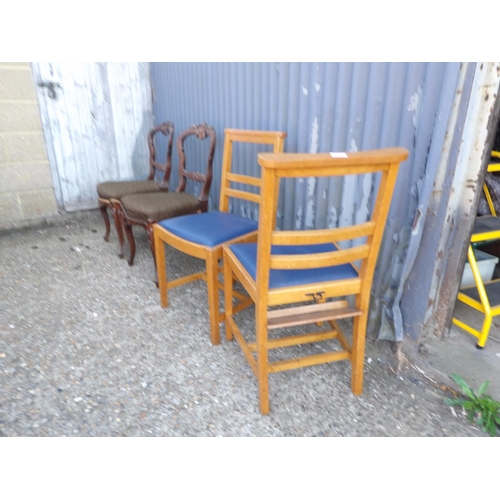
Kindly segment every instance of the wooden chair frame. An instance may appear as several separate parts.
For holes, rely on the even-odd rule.
[[[177,147],[179,158],[179,183],[174,193],[181,193],[185,191],[187,179],[202,183],[202,187],[198,197],[199,201],[199,211],[203,212],[208,210],[208,197],[213,175],[212,170],[213,159],[216,145],[216,133],[212,126],[205,123],[201,123],[192,126],[181,133],[177,139]],[[186,159],[184,149],[184,143],[187,137],[195,135],[200,141],[208,137],[210,139],[210,143],[205,173],[195,172],[188,172],[186,169]],[[136,247],[132,230],[132,225],[138,225],[142,227],[146,230],[154,262],[156,269],[156,261],[155,242],[153,232],[153,227],[157,220],[149,219],[145,222],[128,215],[123,207],[120,213],[120,218],[126,234],[130,249],[130,255],[127,263],[132,267],[134,260]]]
[[[224,320],[224,312],[219,312],[219,301],[218,290],[224,287],[219,281],[219,273],[223,270],[219,263],[222,258],[222,244],[212,247],[197,244],[176,236],[159,225],[154,224],[154,234],[160,299],[162,308],[168,307],[168,290],[175,287],[200,279],[207,282],[211,340],[213,345],[220,344],[220,336],[219,323]],[[230,129],[225,129],[220,200],[220,212],[229,212],[229,198],[236,198],[261,203],[260,195],[230,187],[233,182],[260,187],[261,179],[232,172],[232,149],[235,142],[262,144],[272,145],[275,153],[283,152],[286,133],[277,131],[261,131]],[[205,261],[205,271],[196,273],[173,280],[167,282],[167,277],[165,253],[165,243],[184,253]],[[253,232],[226,243],[256,241],[257,233]],[[237,311],[249,304],[248,298],[245,302],[243,295],[236,293],[233,294],[244,301],[237,306]]]
[[[168,191],[171,172],[171,161],[174,131],[174,125],[170,122],[164,122],[150,130],[148,137],[148,146],[150,154],[149,159],[149,173],[146,180],[150,181],[154,180],[157,171],[163,171],[164,175],[158,184],[162,190]],[[104,240],[108,242],[111,229],[110,222],[107,210],[111,208],[115,227],[119,242],[119,257],[124,258],[124,244],[123,213],[122,206],[120,200],[112,198],[106,199],[98,196],[98,205],[105,224],[105,229]],[[165,165],[156,161],[156,150],[154,140],[157,133],[159,132],[168,137],[166,160]]]
[[[356,396],[362,393],[365,337],[371,286],[376,263],[400,163],[408,157],[408,150],[401,148],[381,150],[353,153],[348,153],[345,158],[334,158],[329,154],[258,154],[258,161],[262,168],[262,185],[257,250],[256,274],[254,279],[236,256],[230,245],[224,245],[223,252],[224,269],[226,338],[231,341],[235,337],[258,380],[261,414],[269,413],[269,373],[348,359],[352,362],[351,390]],[[367,174],[381,172],[380,184],[371,220],[364,223],[342,228],[298,231],[275,231],[276,206],[281,179]],[[361,261],[358,277],[279,288],[269,288],[271,269],[293,270],[319,268]],[[233,282],[236,278],[241,283],[255,304],[256,341],[247,343],[235,322],[233,302]],[[327,340],[338,339],[342,350],[329,352],[276,362],[269,362],[268,350]],[[336,251],[303,255],[271,255],[271,245],[304,245],[334,243],[366,237],[366,243],[344,250],[338,246]],[[326,331],[269,339],[268,330],[312,323],[326,323],[330,329]],[[353,317],[353,342],[351,346],[335,320]],[[269,307],[310,301],[312,296],[315,300],[310,304],[269,311]],[[346,300],[328,301],[332,298],[344,297],[355,294],[354,308],[349,307]]]

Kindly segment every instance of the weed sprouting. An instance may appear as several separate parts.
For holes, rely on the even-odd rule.
[[[456,374],[451,375],[466,397],[453,399],[449,398],[444,399],[445,403],[452,405],[460,405],[466,411],[469,422],[474,422],[491,436],[497,436],[500,426],[500,402],[494,399],[490,395],[484,394],[491,382],[487,381],[483,382],[478,389],[476,395],[463,378]]]

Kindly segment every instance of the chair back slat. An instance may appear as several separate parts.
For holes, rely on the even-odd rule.
[[[312,240],[316,243],[327,243],[354,239],[368,236],[373,234],[375,228],[375,224],[372,220],[368,222],[352,226],[340,228],[315,230],[293,231],[273,231],[270,242],[274,245],[304,245],[309,244]]]
[[[290,270],[295,269],[312,269],[336,266],[348,263],[353,263],[359,260],[367,258],[369,254],[370,247],[365,244],[350,249],[333,251],[329,252],[288,255],[271,255],[270,260],[270,269]]]
[[[256,278],[257,293],[261,296],[269,296],[269,279],[271,270],[310,270],[351,264],[362,283],[361,289],[367,292],[370,288],[392,196],[396,181],[399,164],[407,158],[408,154],[407,150],[402,148],[390,148],[382,150],[347,153],[340,157],[327,153],[314,154],[292,153],[273,154],[269,153],[258,154],[258,160],[263,170],[258,242]],[[333,177],[371,174],[381,172],[372,213],[368,221],[342,228],[299,231],[275,231],[276,202],[275,198],[281,178]],[[367,303],[370,294],[362,292],[357,307],[363,309]],[[300,249],[290,250],[277,248],[271,249],[274,244],[286,247],[301,246]],[[314,246],[328,243],[335,245],[336,249],[327,245],[324,250]],[[336,244],[339,240],[347,243],[341,248]]]
[[[255,203],[260,203],[260,195],[253,193],[236,189],[228,188],[226,191],[227,196],[241,199],[254,202]]]
[[[292,168],[285,170],[287,171],[280,172],[280,177],[285,178],[314,177],[325,177],[353,175],[358,175],[381,172],[386,169],[375,165],[376,166],[361,166],[358,168],[354,168],[351,166],[341,166],[329,168],[321,166],[316,166],[313,168]]]
[[[188,180],[203,183],[198,197],[201,204],[202,211],[206,211],[208,206],[208,200],[213,174],[212,167],[216,144],[216,134],[215,130],[212,126],[205,123],[192,125],[189,129],[184,130],[179,136],[177,140],[177,147],[179,158],[179,165],[178,169],[179,177],[179,183],[176,189],[177,194],[185,191]],[[210,142],[207,162],[205,172],[193,171],[186,170],[186,157],[184,147],[185,139],[191,136],[196,136],[197,139],[202,140],[209,138]]]
[[[251,185],[256,186],[260,188],[261,186],[261,179],[259,178],[249,176],[245,175],[230,173],[227,174],[227,179],[231,182],[237,182]]]
[[[167,121],[160,124],[151,130],[148,135],[148,146],[150,155],[149,158],[149,171],[148,180],[154,180],[157,171],[163,171],[163,175],[159,185],[164,189],[168,191],[171,172],[171,165],[174,131],[174,127],[173,123]],[[166,152],[166,160],[165,164],[158,162],[156,156],[155,137],[159,132],[168,137],[168,140]]]
[[[221,188],[219,210],[225,212],[229,211],[229,198],[235,198],[253,202],[259,204],[261,200],[259,194],[241,189],[241,187],[235,187],[234,183],[261,188],[261,181],[260,177],[254,177],[233,172],[233,143],[246,143],[268,145],[273,146],[273,154],[277,154],[282,152],[284,147],[284,143],[287,133],[279,131],[263,131],[232,129],[225,129],[224,150],[222,165]]]

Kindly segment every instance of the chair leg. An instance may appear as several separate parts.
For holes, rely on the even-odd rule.
[[[219,315],[219,305],[218,282],[218,260],[215,255],[216,254],[208,253],[206,260],[207,286],[208,288],[208,300],[211,337],[211,343],[214,345],[220,344]]]
[[[255,315],[256,319],[257,362],[257,368],[259,392],[259,402],[261,414],[265,415],[269,413],[269,380],[268,357],[268,350],[267,341],[268,337],[267,322],[267,306],[260,304],[256,304],[256,311]]]
[[[109,217],[107,211],[107,206],[103,204],[99,204],[99,208],[103,219],[105,224],[105,233],[103,237],[106,242],[110,241],[109,240],[110,230],[110,224]]]
[[[353,341],[351,357],[352,370],[351,379],[351,388],[354,395],[361,395],[363,388],[364,353],[365,347],[367,316],[366,308],[363,308],[364,314],[354,317],[353,322]]]
[[[148,222],[146,225],[146,230],[153,258],[154,269],[155,275],[154,281],[157,287],[158,285],[157,271],[156,258],[155,247],[153,226],[154,222]]]
[[[118,236],[119,244],[119,255],[118,253],[119,258],[124,258],[124,238],[123,227],[122,223],[121,210],[119,204],[113,202],[112,209],[114,220],[116,231]]]
[[[232,341],[234,337],[230,323],[230,318],[232,318],[233,310],[233,287],[235,280],[230,266],[226,259],[223,259],[224,278],[224,296],[225,322],[226,338],[228,341]]]
[[[123,228],[125,229],[125,233],[129,244],[130,252],[128,263],[132,267],[135,255],[135,249],[136,251],[134,237],[132,232],[132,228],[131,223],[130,225],[122,215]]]
[[[160,293],[160,303],[162,308],[168,307],[168,298],[167,277],[166,268],[165,245],[164,241],[161,239],[155,231],[153,231],[154,242],[156,258],[156,264],[158,284],[159,289]]]

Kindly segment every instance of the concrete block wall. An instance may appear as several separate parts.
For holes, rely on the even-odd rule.
[[[57,216],[58,212],[54,191],[49,161],[47,155],[35,86],[30,63],[0,62],[0,230],[30,225],[38,221]]]

